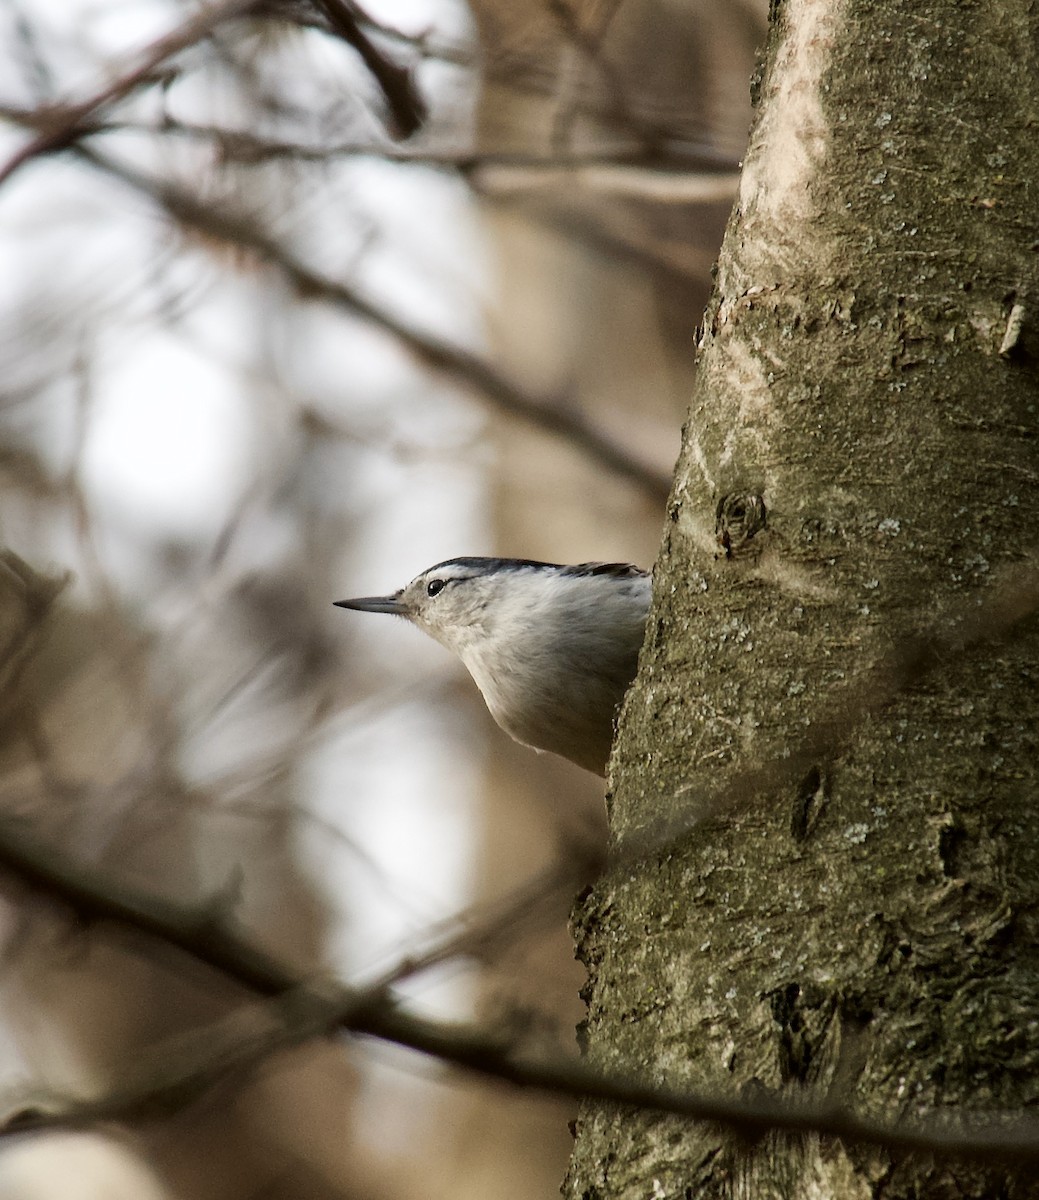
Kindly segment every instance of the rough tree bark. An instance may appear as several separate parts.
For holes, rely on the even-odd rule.
[[[612,769],[613,842],[620,855],[660,821],[694,821],[699,804],[748,762],[782,761],[891,641],[987,594],[1002,571],[1031,555],[1039,497],[1037,340],[1039,237],[1039,10],[1029,1],[934,3],[899,0],[783,0],[774,9],[754,132],[704,326],[700,367],[657,569],[654,605],[638,680],[628,698]],[[578,911],[580,952],[590,971],[586,1039],[592,1062],[659,1082],[735,1095],[764,1090],[795,1098],[833,1096],[862,1114],[894,1121],[980,1110],[1020,1111],[1039,1102],[1039,802],[1039,641],[1033,621],[1007,639],[956,653],[865,723],[801,782],[714,814],[668,851],[609,872]],[[569,1197],[978,1196],[1039,1194],[1035,1181],[955,1163],[905,1160],[816,1138],[770,1138],[752,1147],[673,1118],[586,1105],[565,1190]],[[762,497],[768,526],[741,543],[740,504],[729,503],[731,558],[716,543],[716,505],[726,497]]]

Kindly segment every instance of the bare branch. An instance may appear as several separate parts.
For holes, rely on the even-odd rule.
[[[219,25],[240,17],[262,15],[262,0],[221,0],[208,6],[142,51],[136,64],[116,73],[116,78],[84,101],[36,111],[33,122],[40,130],[35,138],[14,154],[0,169],[0,186],[33,158],[67,148],[92,130],[90,120],[137,89],[159,82],[158,68],[169,59],[210,36]],[[360,26],[361,12],[347,0],[315,0],[327,21],[327,27],[354,48],[384,95],[394,135],[405,138],[415,133],[424,123],[428,111],[409,69],[401,66],[379,50]]]
[[[239,1084],[271,1056],[342,1027],[349,1028],[354,1017],[370,1008],[391,1003],[388,989],[442,962],[461,955],[486,956],[505,931],[514,933],[517,925],[535,920],[564,892],[570,892],[593,869],[590,861],[575,857],[552,865],[499,901],[458,915],[429,934],[423,952],[405,956],[363,988],[349,989],[326,980],[295,984],[263,1004],[248,1004],[221,1021],[164,1040],[140,1054],[122,1080],[102,1096],[78,1099],[41,1093],[17,1096],[0,1117],[0,1137],[44,1129],[89,1127],[103,1121],[137,1122],[164,1118],[184,1108],[214,1088]],[[160,924],[174,911],[175,942],[183,950],[182,931],[197,930],[206,943],[212,937],[213,921],[230,906],[219,896],[199,910],[173,909],[109,889],[109,902],[96,907],[96,913],[108,920],[114,912],[110,902],[116,898],[133,928],[154,937],[157,926],[139,921],[148,908]],[[63,879],[56,892],[82,916],[94,919],[95,911],[83,912],[82,873],[62,863]],[[26,845],[14,846],[15,857],[24,864]],[[257,956],[238,952],[233,957],[247,964]],[[38,856],[30,851],[32,873],[38,866]],[[242,983],[236,970],[224,972]],[[0,827],[0,848],[7,837]]]
[[[143,52],[138,63],[118,74],[114,80],[85,101],[55,108],[46,122],[48,127],[13,155],[0,169],[0,185],[7,181],[15,172],[35,157],[68,147],[84,132],[84,122],[142,85],[155,82],[156,69],[168,59],[207,37],[217,25],[245,14],[256,0],[221,0],[205,8],[177,28],[155,42]]]
[[[174,136],[209,142],[217,147],[222,160],[247,165],[284,160],[303,163],[321,163],[350,158],[371,158],[386,162],[446,169],[461,175],[483,192],[520,191],[556,186],[579,186],[608,197],[635,198],[661,203],[710,203],[733,200],[738,180],[738,163],[731,155],[706,147],[663,147],[650,151],[608,147],[578,153],[498,152],[467,148],[401,148],[365,139],[317,144],[258,136],[252,130],[187,122],[164,116],[160,123],[93,119],[81,123],[79,137],[125,132],[164,137]],[[0,105],[0,115],[28,126],[45,127],[50,114],[31,109]]]
[[[576,187],[583,189],[592,196],[613,200],[638,200],[658,204],[699,204],[730,203],[736,197],[738,174],[693,171],[659,170],[621,163],[614,164],[601,161],[592,163],[548,162],[515,165],[488,163],[477,164],[469,174],[480,191],[496,196],[527,196],[533,192]]]
[[[264,1003],[244,1006],[222,1020],[184,1034],[165,1039],[139,1053],[122,1079],[101,1096],[75,1099],[60,1094],[40,1093],[15,1098],[5,1115],[0,1111],[0,1137],[47,1129],[87,1128],[106,1121],[139,1122],[169,1117],[213,1090],[244,1082],[254,1070],[273,1055],[334,1031],[348,1005],[341,996],[313,984],[302,986]]]
[[[359,25],[360,11],[348,0],[315,0],[334,31],[356,50],[370,73],[378,84],[386,101],[394,133],[397,137],[406,138],[417,132],[424,123],[429,111],[415,85],[411,71],[401,66],[379,50]]]
[[[901,1153],[925,1153],[986,1163],[1039,1163],[1039,1122],[1005,1118],[896,1126],[860,1119],[836,1107],[775,1100],[728,1099],[658,1087],[632,1079],[604,1074],[576,1060],[531,1061],[516,1054],[506,1042],[466,1028],[423,1019],[396,1008],[381,987],[358,990],[302,985],[265,953],[228,933],[208,910],[191,910],[120,888],[91,868],[76,866],[37,846],[8,823],[0,825],[0,867],[69,904],[80,920],[110,920],[172,946],[255,992],[278,997],[282,1022],[220,1043],[219,1037],[208,1044],[214,1053],[122,1089],[119,1110],[116,1096],[49,1113],[39,1107],[17,1111],[5,1131],[14,1134],[40,1128],[167,1111],[217,1081],[250,1068],[270,1052],[337,1028],[395,1043],[494,1080],[548,1094],[641,1107],[723,1125],[752,1140],[771,1133],[814,1133]]]
[[[4,548],[0,552],[0,607],[6,640],[0,647],[0,719],[7,720],[18,699],[16,684],[20,674],[35,649],[37,637],[54,601],[71,580],[70,574],[54,577],[42,576],[13,551]]]
[[[440,39],[428,31],[415,35],[403,32],[363,11],[349,0],[344,0],[361,28],[389,42],[412,51],[420,58],[434,60],[457,66],[472,66],[474,59],[473,51],[466,46]],[[323,20],[321,11],[303,0],[259,0],[263,11],[275,17],[298,26],[328,32],[330,27],[327,17]]]
[[[405,955],[392,967],[366,986],[383,995],[390,988],[434,966],[458,957],[490,958],[505,931],[514,937],[518,927],[542,919],[549,904],[567,893],[572,896],[575,888],[592,877],[600,864],[589,853],[582,858],[578,854],[568,860],[561,859],[517,888],[500,900],[463,913],[443,922],[440,928],[431,930],[426,935],[426,947],[420,952]]]

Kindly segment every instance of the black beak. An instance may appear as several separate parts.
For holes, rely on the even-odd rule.
[[[390,596],[354,598],[334,602],[335,606],[361,611],[403,615],[399,593]]]

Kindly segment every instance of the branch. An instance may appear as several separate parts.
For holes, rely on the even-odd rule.
[[[735,158],[704,146],[677,154],[669,149],[653,154],[620,149],[558,154],[480,151],[469,148],[423,149],[400,148],[369,141],[350,141],[321,145],[260,137],[247,130],[166,119],[159,124],[114,120],[85,123],[82,136],[129,132],[140,135],[181,137],[210,143],[222,161],[244,166],[284,160],[306,164],[363,157],[403,165],[450,171],[462,177],[478,195],[492,202],[536,201],[547,190],[550,204],[559,190],[578,187],[610,200],[636,198],[654,204],[713,204],[732,201],[737,185]],[[584,242],[597,252],[628,263],[669,282],[704,284],[715,258],[714,250],[676,239],[660,242],[627,207],[598,208],[594,215],[555,205],[537,213],[540,220],[556,226],[565,236]],[[40,124],[39,111],[0,104],[0,116],[30,127]]]
[[[386,101],[395,137],[407,138],[417,132],[426,120],[428,109],[416,87],[410,70],[401,66],[379,50],[359,25],[360,11],[348,0],[314,0],[326,17],[333,31],[354,48],[379,86]]]
[[[140,61],[118,73],[115,79],[86,100],[36,112],[34,123],[43,127],[36,137],[13,155],[0,169],[0,186],[32,159],[71,146],[81,137],[93,131],[90,120],[137,89],[158,82],[157,70],[164,62],[208,37],[218,25],[240,17],[262,15],[262,0],[220,0],[205,8],[140,53]],[[414,83],[411,70],[401,66],[379,50],[359,25],[363,15],[349,0],[314,0],[327,20],[326,30],[335,33],[353,47],[378,85],[385,99],[394,135],[407,138],[423,126],[428,110]]]
[[[0,186],[16,172],[35,157],[68,147],[87,131],[84,122],[142,85],[156,82],[154,72],[166,60],[207,37],[217,25],[245,14],[256,0],[222,0],[207,7],[143,51],[139,63],[117,75],[115,80],[83,102],[55,108],[47,120],[48,127],[13,155],[0,169]]]
[[[222,153],[233,161],[247,163],[284,159],[323,163],[333,159],[357,157],[375,158],[386,162],[452,169],[466,177],[499,169],[529,171],[532,175],[627,170],[632,176],[653,181],[653,186],[630,189],[636,194],[651,194],[664,181],[673,180],[681,190],[707,188],[711,180],[732,190],[738,175],[738,161],[731,155],[706,147],[672,149],[666,146],[650,151],[605,146],[594,150],[550,152],[528,151],[491,151],[468,148],[401,148],[370,140],[356,140],[318,144],[262,137],[247,129],[182,121],[166,116],[159,123],[92,121],[83,130],[92,135],[127,131],[161,136],[174,135],[219,143]],[[25,125],[40,121],[36,110],[5,106],[0,113]]]
[[[78,129],[81,137],[127,132],[161,137],[174,136],[215,144],[222,161],[250,165],[282,160],[322,164],[337,159],[368,158],[396,164],[440,168],[460,175],[479,192],[494,194],[576,186],[607,198],[638,199],[660,204],[708,204],[733,201],[738,184],[738,164],[732,156],[703,147],[693,152],[673,152],[665,148],[649,152],[607,147],[595,151],[550,153],[482,151],[470,148],[423,149],[401,148],[365,140],[320,144],[262,137],[246,129],[180,121],[166,116],[158,123],[109,120],[85,120]],[[0,115],[26,126],[45,127],[50,115],[47,111],[0,105]]]
[[[580,858],[558,862],[497,902],[459,915],[429,934],[429,943],[422,953],[405,956],[363,989],[348,989],[327,981],[303,983],[266,1001],[247,1005],[218,1022],[166,1039],[136,1054],[133,1067],[102,1096],[76,1099],[56,1094],[20,1094],[4,1115],[0,1101],[0,1137],[43,1129],[86,1128],[107,1121],[146,1121],[171,1116],[212,1090],[241,1082],[271,1056],[330,1033],[373,1004],[391,1004],[389,989],[444,961],[464,955],[485,957],[505,932],[539,917],[548,903],[573,890],[587,875]],[[179,915],[173,924],[182,928],[201,927],[208,923],[205,913],[219,907],[211,904],[197,916]],[[77,884],[68,900],[82,901]]]
[[[430,32],[410,34],[377,19],[348,0],[343,3],[353,12],[357,24],[363,29],[414,53],[422,59],[439,61],[454,66],[472,66],[474,58],[473,52],[462,44],[439,40]],[[316,9],[298,0],[259,0],[263,11],[276,18],[303,28],[311,28],[326,33],[330,30],[328,20],[321,20]]]
[[[165,1039],[135,1055],[133,1066],[102,1096],[72,1099],[63,1095],[43,1093],[19,1097],[6,1113],[0,1112],[0,1138],[42,1130],[89,1128],[108,1121],[143,1122],[172,1116],[217,1087],[227,1087],[243,1081],[271,1056],[333,1031],[348,1008],[342,995],[333,1006],[331,990],[308,984],[271,1000],[239,1009],[225,1019],[188,1033]]]
[[[577,1060],[531,1061],[517,1056],[506,1043],[462,1027],[422,1019],[392,1006],[383,989],[326,989],[297,982],[286,969],[215,922],[213,908],[195,911],[118,887],[96,870],[69,862],[30,841],[10,822],[0,823],[0,868],[68,904],[82,921],[112,921],[180,950],[254,992],[278,998],[281,1026],[234,1039],[203,1062],[173,1067],[106,1099],[69,1106],[65,1112],[51,1113],[35,1108],[17,1113],[6,1128],[8,1133],[164,1111],[230,1072],[246,1069],[268,1053],[335,1028],[395,1043],[493,1080],[555,1096],[590,1099],[653,1110],[724,1125],[751,1141],[769,1133],[819,1134],[900,1153],[926,1153],[996,1165],[1039,1164],[1039,1122],[991,1118],[980,1121],[896,1126],[860,1119],[836,1107],[767,1100],[730,1099],[664,1088],[602,1073]]]
[[[394,986],[441,963],[464,956],[487,960],[492,956],[495,945],[506,931],[514,934],[518,926],[544,919],[548,904],[565,895],[573,896],[576,888],[587,883],[599,870],[601,862],[588,848],[571,845],[566,848],[572,853],[569,858],[561,856],[557,862],[499,900],[453,917],[426,935],[427,944],[420,954],[411,953],[401,958],[396,964],[367,985],[367,991],[384,995]]]
[[[492,366],[473,353],[408,324],[357,291],[306,265],[243,214],[224,211],[214,204],[201,202],[183,188],[154,179],[80,145],[75,152],[90,164],[148,196],[180,224],[226,243],[249,250],[281,272],[303,298],[315,299],[343,308],[390,334],[423,366],[463,387],[476,391],[500,410],[546,432],[568,441],[596,462],[640,487],[654,503],[666,501],[671,479],[638,460],[578,412],[545,402],[499,374]]]
[[[5,625],[13,624],[14,628],[0,648],[0,722],[8,719],[9,713],[19,702],[17,683],[36,646],[38,636],[54,602],[73,577],[68,573],[55,577],[42,576],[14,552],[5,548],[0,551],[0,607]],[[6,610],[10,601],[18,610],[17,617],[12,623]]]

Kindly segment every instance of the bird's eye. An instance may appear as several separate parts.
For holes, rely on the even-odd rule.
[[[427,594],[431,597],[435,596],[444,588],[446,581],[439,578],[435,578],[428,583],[427,588]]]

